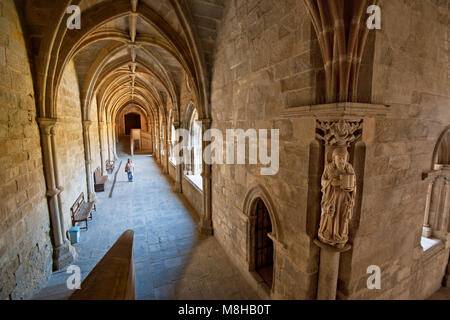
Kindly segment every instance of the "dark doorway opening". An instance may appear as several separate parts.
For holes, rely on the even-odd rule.
[[[264,203],[261,199],[259,199],[256,206],[256,214],[255,237],[255,270],[261,277],[268,286],[270,288],[272,288],[273,280],[273,254],[274,256],[273,242],[268,236],[272,231],[272,225],[269,212]]]
[[[125,133],[126,135],[130,135],[131,129],[141,129],[141,118],[139,114],[131,113],[126,115],[125,116]]]

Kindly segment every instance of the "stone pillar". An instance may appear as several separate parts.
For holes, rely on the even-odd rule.
[[[183,161],[176,161],[176,179],[175,183],[174,192],[181,193],[182,193],[182,187],[183,167]],[[174,122],[173,125],[174,129],[177,130],[180,128],[180,124]],[[177,143],[181,143],[181,136],[178,141],[174,142],[177,144]],[[179,158],[181,156],[179,155],[173,155],[177,158]]]
[[[169,159],[171,147],[171,141],[169,140],[169,136],[170,135],[166,134],[166,138],[165,143],[166,141],[166,155],[165,164],[165,168],[164,172],[167,174],[169,174]]]
[[[58,186],[57,180],[59,179],[56,172],[57,165],[56,160],[56,149],[54,136],[55,134],[54,130],[57,120],[55,119],[41,118],[37,120],[39,121],[42,145],[44,171],[46,180],[48,204],[49,205],[51,228],[52,228],[53,258],[54,270],[60,270],[69,264],[74,260],[73,249],[65,238],[65,233],[60,205],[61,201],[60,196],[61,190]]]
[[[446,274],[444,278],[443,285],[448,288],[450,287],[450,260],[447,266],[446,273]]]
[[[441,175],[440,175],[434,180],[431,198],[429,214],[428,220],[432,233],[436,228],[437,227],[436,223],[439,218],[440,212],[440,205],[441,207],[443,189],[445,185],[445,178]]]
[[[83,121],[83,136],[85,156],[85,162],[86,178],[88,198],[89,202],[95,201],[96,197],[94,190],[93,183],[93,175],[92,166],[91,151],[90,147],[91,145],[90,136],[90,131],[92,123],[91,121]]]
[[[155,129],[155,133],[156,147],[155,158],[157,163],[160,164],[160,154],[161,150],[160,139],[160,134],[159,123],[156,123]]]
[[[430,209],[431,198],[433,189],[433,183],[430,183],[428,188],[426,205],[425,212],[424,223],[423,228],[423,232],[422,236],[426,238],[430,238],[432,235],[432,227],[429,223]]]
[[[113,154],[114,160],[116,160],[118,159],[116,145],[117,147],[116,132],[116,123],[112,123],[112,136],[113,140],[112,142]]]
[[[59,219],[63,237],[64,239],[65,231],[65,227],[64,214],[62,211],[62,203],[61,194],[64,190],[64,189],[61,185],[60,181],[61,181],[59,172],[57,155],[56,148],[56,144],[55,137],[56,133],[55,131],[55,127],[54,125],[51,129],[51,144],[52,152],[53,164],[53,168],[55,179],[55,185],[56,185],[59,192],[57,195],[58,206],[59,210]]]
[[[104,153],[105,151],[104,145],[105,147],[104,138],[104,134],[105,122],[101,121],[99,121],[98,124],[99,136],[100,154],[101,170],[101,174],[104,175],[105,173],[105,165],[106,161]]]
[[[108,153],[108,160],[111,161],[112,161],[111,142],[111,122],[107,122],[106,125],[106,135],[107,139]]]
[[[440,213],[436,223],[436,226],[440,232],[443,237],[444,237],[448,234],[449,230],[449,223],[450,219],[449,215],[450,209],[450,179],[449,177],[445,177],[445,179],[443,189],[443,194]]]
[[[314,242],[320,249],[319,275],[317,296],[317,300],[336,300],[337,287],[339,271],[339,266],[341,253],[345,252],[351,249],[351,245],[346,245],[344,248],[340,249],[325,244],[318,240],[314,240]]]
[[[203,141],[206,139],[202,139],[202,167],[203,189],[203,216],[201,222],[201,233],[205,235],[213,235],[212,216],[212,205],[211,198],[212,194],[211,181],[211,161],[205,162],[205,155],[204,150],[209,146],[210,141]],[[211,119],[201,119],[202,125],[202,135],[204,136],[209,130],[211,126]],[[206,156],[211,156],[210,154]]]
[[[134,155],[134,142],[133,137],[134,136],[130,135],[130,140],[129,138],[130,144],[130,152],[132,158]]]

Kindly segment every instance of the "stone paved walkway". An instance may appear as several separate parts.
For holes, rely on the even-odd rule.
[[[192,208],[182,196],[172,192],[168,177],[164,175],[151,156],[138,155],[133,158],[135,165],[135,178],[133,183],[128,182],[124,167],[128,156],[122,149],[119,153],[120,160],[116,161],[116,171],[121,159],[123,162],[117,175],[117,179],[111,198],[109,197],[115,174],[111,175],[105,192],[98,193],[97,212],[89,223],[89,230],[81,232],[81,242],[75,246],[79,256],[75,264],[80,267],[85,277],[125,230],[130,229],[135,230],[134,255],[137,299],[209,299],[214,300],[225,299],[259,299],[230,261],[214,237],[202,237],[197,232],[198,217]],[[68,275],[64,271],[54,274],[47,285],[63,287]],[[45,299],[45,289],[39,298]],[[123,142],[118,148],[124,149]]]

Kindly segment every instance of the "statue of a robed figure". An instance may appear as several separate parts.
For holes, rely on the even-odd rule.
[[[348,226],[353,214],[353,209],[355,204],[356,186],[356,178],[354,170],[352,166],[349,162],[349,154],[346,147],[340,146],[333,150],[332,155],[332,161],[326,164],[321,183],[322,185],[321,219],[318,237],[321,242],[340,249],[344,248],[348,241]]]

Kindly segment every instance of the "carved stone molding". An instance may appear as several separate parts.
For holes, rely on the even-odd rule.
[[[338,121],[323,121],[317,120],[317,133],[316,137],[320,140],[324,141],[325,145],[328,146],[350,147],[353,142],[357,141],[361,137],[362,133],[362,127],[363,121],[347,121],[342,119]]]
[[[335,120],[344,118],[350,120],[358,121],[364,118],[371,117],[385,117],[390,111],[390,107],[385,105],[360,103],[346,102],[340,103],[313,105],[309,105],[290,108],[281,113],[281,118],[298,118],[313,117],[325,120]]]

